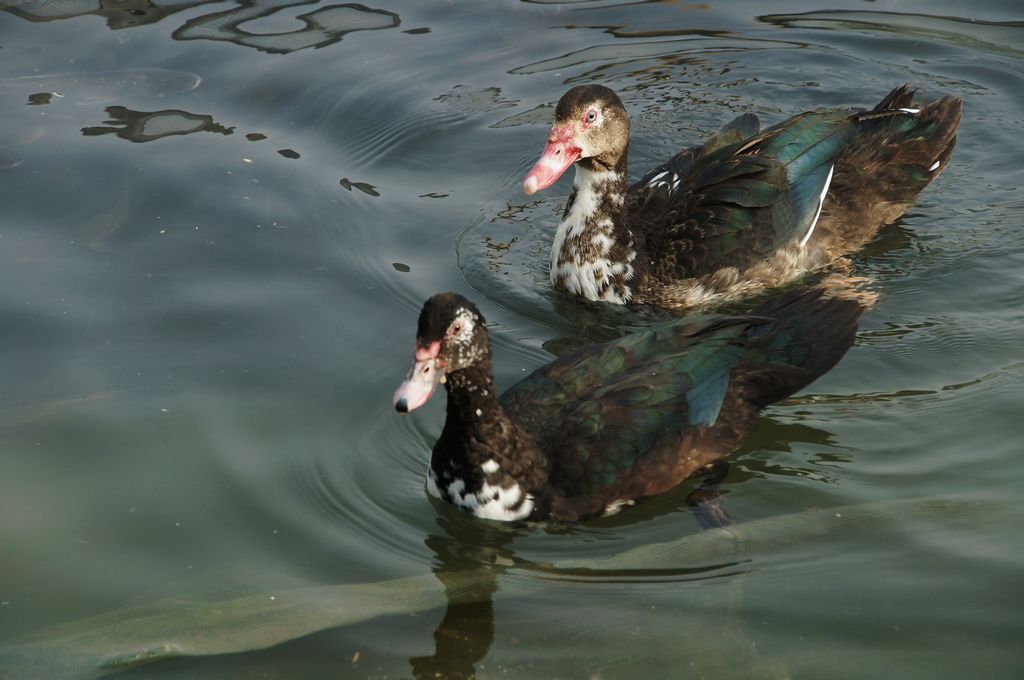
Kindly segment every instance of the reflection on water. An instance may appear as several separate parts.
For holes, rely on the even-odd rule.
[[[779,41],[724,39],[693,39],[666,41],[647,41],[594,46],[560,56],[531,63],[511,69],[510,74],[525,75],[554,71],[596,62],[609,62],[608,66],[619,68],[632,62],[643,62],[656,59],[668,60],[666,65],[679,66],[696,63],[701,55],[712,53],[745,52],[763,49],[796,49],[803,45]],[[587,80],[599,80],[603,67],[599,66],[573,79],[567,80],[567,84]]]
[[[230,136],[234,131],[234,127],[225,127],[217,123],[208,115],[198,115],[178,110],[166,110],[150,112],[134,111],[122,106],[110,106],[105,109],[110,118],[103,126],[86,127],[81,130],[84,136],[96,136],[108,134],[114,134],[120,138],[139,143],[154,141],[168,136],[192,134],[198,132],[212,132]]]
[[[238,7],[192,18],[174,31],[172,37],[179,40],[208,40],[227,41],[273,54],[285,54],[298,50],[324,47],[340,41],[346,34],[356,31],[375,30],[397,27],[401,22],[397,13],[371,8],[356,4],[330,5],[292,17],[304,25],[300,28],[284,31],[254,31],[241,28],[243,24],[258,23],[283,10],[316,4],[319,0],[237,0]],[[61,2],[42,0],[19,0],[15,2],[0,1],[0,8],[31,21],[49,21],[73,18],[93,14],[106,17],[110,29],[129,28],[151,24],[183,10],[205,4],[223,4],[218,0],[206,0],[174,3],[155,3],[150,0],[133,0],[109,3],[101,0],[65,0]]]
[[[436,101],[446,103],[463,115],[468,116],[514,107],[519,104],[519,100],[509,99],[502,96],[502,91],[500,87],[490,87],[479,90],[473,90],[461,85],[456,85],[451,91],[433,98]]]
[[[371,31],[397,27],[402,21],[395,12],[354,4],[331,5],[295,15],[294,19],[303,24],[302,28],[281,32],[253,31],[240,28],[245,24],[255,24],[283,10],[317,3],[317,0],[238,0],[238,7],[192,18],[172,33],[176,40],[222,40],[276,54],[285,54],[310,47],[325,47],[337,42],[352,31]],[[20,0],[16,2],[0,2],[0,7],[32,22],[47,22],[90,14],[106,17],[106,24],[113,30],[144,26],[188,8],[206,4],[223,4],[218,1],[156,3],[151,0],[137,0],[126,2],[107,2],[100,0],[66,0],[62,2],[48,2],[40,0]]]
[[[283,54],[312,47],[319,48],[338,42],[347,34],[354,31],[375,30],[397,27],[400,23],[400,17],[393,12],[352,4],[327,6],[294,17],[305,25],[301,28],[285,32],[259,33],[247,31],[240,25],[266,18],[282,9],[311,4],[315,0],[239,0],[240,6],[233,9],[192,19],[172,33],[174,38],[180,40],[206,39],[227,41],[269,53]]]
[[[494,599],[499,590],[499,578],[510,568],[530,571],[540,578],[556,579],[563,584],[574,582],[593,584],[615,582],[693,581],[722,575],[723,571],[736,575],[735,562],[720,562],[709,565],[693,566],[682,563],[670,566],[624,560],[620,568],[557,568],[552,565],[535,564],[517,557],[511,546],[516,539],[528,535],[530,529],[523,526],[477,521],[450,507],[440,507],[436,521],[439,529],[428,534],[424,542],[434,556],[433,572],[445,588],[446,606],[444,616],[433,633],[434,651],[431,655],[415,657],[409,660],[413,675],[418,680],[432,680],[436,678],[475,678],[478,665],[487,657],[495,638]],[[729,465],[723,462],[708,471],[700,484],[688,494],[686,501],[703,530],[718,529],[734,524],[722,506],[719,485],[727,477]],[[472,576],[473,588],[466,588],[468,574]]]
[[[1024,55],[1021,43],[1024,21],[999,22],[987,21],[976,18],[876,11],[825,11],[794,14],[761,15],[760,20],[785,27],[804,26],[809,28],[862,30],[926,37],[950,42],[972,49],[1014,55]]]
[[[435,557],[433,572],[444,586],[447,603],[443,618],[433,633],[434,651],[430,655],[411,658],[409,662],[414,678],[424,680],[441,677],[475,677],[475,667],[487,656],[494,639],[494,608],[493,597],[498,588],[497,574],[515,561],[510,545],[520,530],[490,523],[467,523],[464,518],[441,512],[436,520],[440,531],[429,533],[424,542]],[[482,577],[482,587],[473,593],[473,598],[466,598],[461,589],[464,574],[476,572]]]
[[[194,0],[183,2],[143,0],[64,0],[57,2],[50,0],[15,0],[13,1],[0,1],[0,9],[4,9],[24,19],[32,21],[50,21],[70,18],[93,14],[106,18],[108,27],[115,30],[154,23],[165,17],[198,5],[215,3],[219,0]]]

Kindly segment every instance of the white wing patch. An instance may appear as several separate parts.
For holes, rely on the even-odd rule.
[[[646,186],[650,189],[659,189],[663,187],[670,193],[677,191],[681,183],[681,177],[670,171],[662,171],[647,181]]]
[[[605,508],[603,515],[605,517],[617,514],[618,512],[627,507],[634,505],[635,501],[631,499],[618,499],[608,504]]]
[[[834,163],[830,169],[821,193],[817,210],[814,218],[807,232],[798,244],[802,248],[805,246],[813,232],[820,217],[824,202],[832,180],[834,169]]]
[[[899,111],[910,114],[917,114],[921,111],[920,110],[919,108],[900,108]]]
[[[929,172],[934,172],[941,164],[942,163],[938,160],[937,160],[928,168]]]

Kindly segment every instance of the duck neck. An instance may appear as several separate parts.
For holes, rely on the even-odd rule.
[[[631,234],[625,220],[625,201],[627,190],[626,156],[625,152],[614,166],[608,166],[591,159],[584,159],[576,163],[574,184],[552,244],[550,271],[551,283],[556,287],[592,300],[624,304],[629,302],[633,293],[629,283],[635,274],[632,263],[636,255]]]
[[[496,397],[489,362],[482,367],[478,365],[448,374],[445,385],[448,396],[447,413],[444,429],[435,447],[431,462],[428,489],[434,494],[480,517],[506,521],[527,519],[535,509],[535,500],[532,491],[540,486],[548,474],[546,457],[535,447],[528,446],[532,439],[519,429],[507,415]]]
[[[502,445],[508,443],[508,438],[494,437],[495,432],[510,432],[512,424],[498,400],[489,361],[480,363],[446,375],[447,411],[442,438],[446,443],[445,450],[451,453],[453,463],[459,467],[479,468],[502,453]]]
[[[445,378],[445,386],[448,397],[449,417],[453,414],[467,422],[480,417],[475,411],[486,408],[496,411],[500,411],[501,407],[495,394],[493,377],[488,364],[488,368],[478,364],[447,374]]]

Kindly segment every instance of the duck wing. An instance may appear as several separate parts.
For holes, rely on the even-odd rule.
[[[680,321],[657,327],[603,345],[581,349],[534,372],[503,395],[502,404],[514,420],[533,432],[554,460],[551,482],[585,514],[593,514],[615,499],[631,499],[664,492],[708,463],[730,452],[752,425],[760,409],[797,391],[829,369],[850,347],[863,307],[855,301],[824,298],[820,290],[783,295],[749,315]]]
[[[727,267],[743,270],[773,255],[779,248],[793,242],[806,243],[817,221],[832,177],[835,160],[853,131],[848,110],[805,113],[763,132],[736,141],[737,132],[748,132],[749,126],[740,125],[734,130],[722,130],[703,146],[685,150],[656,172],[650,173],[631,188],[630,230],[643,244],[644,251],[652,255],[649,264],[651,274],[668,282],[708,275]]]
[[[816,244],[826,250],[848,250],[906,211],[920,192],[947,164],[955,146],[962,101],[947,96],[920,108],[913,103],[915,92],[905,85],[896,88],[872,109],[820,109],[795,116],[761,132],[741,117],[699,147],[687,149],[640,180],[630,191],[630,230],[648,255],[649,273],[666,283],[705,276],[730,266],[742,271],[774,254],[778,248],[794,242],[802,247],[812,238],[824,208],[829,217]]]

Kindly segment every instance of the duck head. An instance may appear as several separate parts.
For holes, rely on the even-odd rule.
[[[540,158],[524,179],[524,192],[529,195],[550,186],[574,163],[587,164],[594,170],[625,170],[630,128],[628,115],[618,95],[609,88],[598,85],[576,86],[564,94],[556,106],[555,120]]]
[[[406,413],[423,405],[433,393],[438,383],[444,383],[447,374],[463,370],[490,358],[490,348],[484,318],[474,304],[462,296],[455,293],[442,293],[433,296],[426,301],[419,315],[414,363],[407,377],[394,393],[393,404],[398,413]]]

